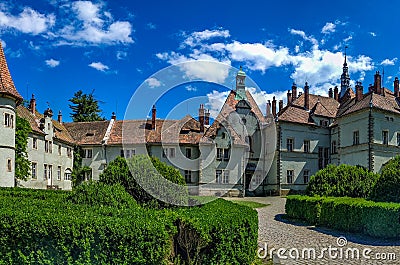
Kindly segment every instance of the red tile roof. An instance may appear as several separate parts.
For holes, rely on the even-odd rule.
[[[74,140],[80,145],[101,145],[107,130],[110,121],[94,121],[92,122],[80,122],[64,123],[64,125]]]
[[[22,101],[22,97],[16,89],[10,73],[9,70],[5,56],[4,51],[0,42],[0,94],[4,94],[12,97],[16,99],[18,103]]]

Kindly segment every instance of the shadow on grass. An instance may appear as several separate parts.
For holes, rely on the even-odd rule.
[[[340,231],[333,229],[324,227],[320,227],[312,225],[306,222],[301,220],[288,217],[286,214],[279,214],[275,216],[274,220],[280,222],[300,227],[305,227],[310,230],[320,233],[336,237],[342,236],[346,237],[347,241],[358,244],[373,246],[400,246],[400,240],[396,239],[389,239],[372,237],[364,234]]]

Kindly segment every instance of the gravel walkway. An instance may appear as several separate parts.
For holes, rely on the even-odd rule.
[[[257,209],[259,217],[259,247],[264,249],[266,246],[269,253],[274,247],[273,256],[274,264],[381,264],[400,264],[400,241],[386,240],[382,240],[355,234],[343,233],[333,230],[320,228],[287,222],[281,218],[285,211],[285,203],[286,199],[278,197],[260,197],[256,198],[245,198],[243,199],[272,205]],[[278,248],[285,248],[285,251],[278,257]],[[315,260],[313,257],[313,250],[315,250]],[[260,254],[262,255],[265,253],[263,249]],[[329,253],[329,247],[331,247],[331,253]],[[357,251],[360,255],[357,259]],[[296,255],[299,259],[295,259]]]

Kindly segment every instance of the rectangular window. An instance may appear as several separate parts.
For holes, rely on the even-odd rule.
[[[124,155],[124,157],[129,158],[130,158],[135,155],[135,149],[127,149],[129,150],[125,150]],[[121,150],[122,152],[124,151],[122,150]]]
[[[163,148],[162,156],[165,157],[163,158],[167,157],[168,153],[168,149],[167,148]]]
[[[186,170],[184,171],[185,177],[186,184],[187,183],[192,183],[192,174],[191,170]]]
[[[305,153],[309,153],[310,151],[310,140],[304,140],[304,151]]]
[[[190,148],[186,148],[185,151],[185,156],[190,159],[192,158],[192,149]]]
[[[67,147],[67,156],[71,158],[72,156],[72,148],[71,147]]]
[[[48,172],[47,164],[44,164],[44,176],[43,174],[44,180],[47,180]]]
[[[323,169],[323,147],[319,147],[318,150],[318,169]]]
[[[52,141],[49,141],[49,153],[52,153]]]
[[[222,181],[222,170],[216,170],[216,183],[221,183]]]
[[[12,171],[12,161],[9,157],[9,159],[7,159],[7,171],[10,172]]]
[[[217,160],[222,160],[223,158],[223,148],[217,148]]]
[[[224,184],[228,184],[229,182],[229,170],[224,170],[223,173],[223,178],[222,183]]]
[[[61,178],[61,166],[58,166],[57,171],[57,180],[59,180],[60,182]]]
[[[397,146],[400,146],[400,132],[398,132],[397,135]]]
[[[254,188],[260,185],[262,181],[261,174],[257,174],[253,176],[252,179],[252,187]]]
[[[292,152],[294,147],[294,139],[290,138],[288,138],[287,141],[287,150],[288,152]]]
[[[293,183],[294,170],[287,170],[287,183],[289,184]]]
[[[38,149],[37,144],[37,138],[33,138],[33,140],[32,145],[33,149]]]
[[[169,148],[169,156],[172,158],[176,157],[175,156],[175,148]]]
[[[382,140],[384,145],[388,145],[389,141],[389,135],[388,137],[389,132],[385,130],[383,131],[382,132]]]
[[[324,160],[323,167],[325,168],[329,163],[329,157],[330,159],[329,154],[329,148],[324,148]]]
[[[125,154],[123,149],[120,150],[120,155],[121,157],[125,157]]]
[[[71,180],[72,178],[71,173],[67,172],[66,172],[64,176],[64,180]]]
[[[303,173],[303,178],[304,184],[307,184],[309,181],[309,172],[310,174],[309,170],[304,170]]]
[[[46,139],[45,141],[45,152],[48,153],[49,151],[49,143]]]
[[[229,150],[230,149],[224,149],[224,160],[229,160],[230,155]]]
[[[337,152],[337,146],[336,141],[332,141],[331,147],[332,153],[332,154],[336,154]]]
[[[52,165],[48,165],[48,179],[51,179],[52,177]]]
[[[58,155],[61,155],[62,151],[62,146],[60,145],[58,145]]]
[[[32,179],[37,179],[37,163],[33,162],[32,161],[31,168],[31,175]]]
[[[92,179],[92,169],[89,170],[84,172],[84,175],[85,181],[88,181]]]
[[[6,113],[5,112],[4,121],[4,126],[6,127],[13,128],[14,122],[14,118],[12,114]]]
[[[84,158],[92,158],[93,154],[93,149],[84,149]]]
[[[359,131],[354,131],[353,134],[353,145],[358,145],[359,143]]]

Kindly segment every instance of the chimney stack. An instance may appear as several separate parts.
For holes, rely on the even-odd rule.
[[[287,105],[291,105],[292,101],[292,94],[290,90],[288,90],[287,95]]]
[[[309,87],[307,82],[305,83],[304,92],[304,108],[307,110],[309,110]]]
[[[31,98],[29,106],[29,111],[30,109],[31,113],[35,115],[36,109],[36,100],[34,96],[34,94],[32,94],[32,98]]]
[[[205,119],[204,124],[208,126],[209,124],[210,126],[210,113],[208,109],[205,113]]]
[[[380,95],[382,94],[381,80],[381,76],[379,71],[376,71],[376,74],[374,76],[374,90],[375,90],[374,92]]]
[[[204,132],[204,126],[205,114],[204,105],[202,104],[200,104],[199,113],[199,118],[200,128],[200,132]]]
[[[116,114],[117,113],[113,112],[112,113],[111,119],[116,120]]]
[[[283,100],[279,100],[279,111],[280,113],[283,108]]]
[[[394,95],[396,98],[399,97],[399,81],[398,77],[395,77],[394,84]]]
[[[271,104],[270,100],[268,100],[266,106],[266,117],[272,116],[271,115]]]
[[[356,90],[356,100],[357,102],[361,100],[362,100],[363,94],[363,87],[361,83],[362,82],[357,81],[356,84],[355,88]]]
[[[336,85],[334,88],[334,99],[337,101],[339,101],[338,94],[338,88]]]
[[[61,124],[62,124],[62,114],[61,110],[59,110],[58,115],[57,121]]]
[[[333,89],[331,88],[330,87],[328,93],[330,98],[333,98]]]
[[[274,95],[272,102],[272,113],[273,117],[276,117],[276,100]]]
[[[151,129],[154,130],[155,130],[156,126],[156,107],[157,106],[153,105],[152,110],[152,118]]]
[[[297,86],[293,81],[292,88],[292,102],[294,102],[297,98]]]

